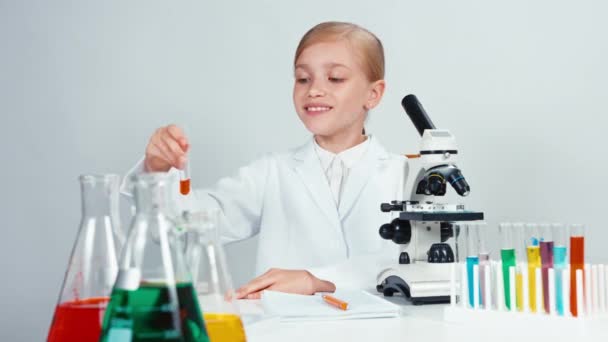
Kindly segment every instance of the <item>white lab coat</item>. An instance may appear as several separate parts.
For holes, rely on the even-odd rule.
[[[375,286],[376,276],[387,264],[398,262],[399,247],[391,241],[383,240],[378,233],[379,226],[391,220],[391,215],[380,211],[380,203],[404,198],[403,191],[408,170],[406,157],[387,153],[375,137],[370,137],[370,143],[364,155],[350,170],[342,191],[340,202],[337,208],[311,139],[304,145],[287,152],[267,155],[239,169],[235,176],[221,179],[212,189],[196,189],[197,206],[205,208],[215,207],[220,209],[220,232],[223,242],[237,241],[259,234],[256,268],[257,276],[270,268],[307,269],[320,278],[332,281],[338,286],[369,288]],[[185,205],[184,199],[176,195],[175,200]],[[133,170],[141,170],[140,164]]]

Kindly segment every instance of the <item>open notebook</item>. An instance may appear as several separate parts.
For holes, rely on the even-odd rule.
[[[331,295],[349,303],[348,310],[344,311],[328,304],[322,299],[321,294],[310,296],[306,295],[288,294],[280,292],[270,291],[264,291],[261,300],[263,306],[266,314],[280,317],[280,321],[307,321],[328,320],[351,319],[374,318],[395,317],[399,315],[399,307],[396,305],[362,290],[351,290],[341,289],[329,295]]]

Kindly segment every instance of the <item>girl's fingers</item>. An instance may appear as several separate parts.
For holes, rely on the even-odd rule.
[[[259,292],[256,292],[249,294],[244,298],[248,299],[261,299],[261,295],[262,291],[257,291]]]
[[[174,166],[174,162],[171,153],[162,141],[156,141],[154,140],[150,143],[154,149],[159,152],[161,158],[162,157],[170,166]]]
[[[183,169],[185,163],[186,157],[184,151],[178,144],[174,139],[168,136],[164,136],[166,137],[161,138],[168,151],[169,151],[173,159],[173,166],[179,169]]]
[[[167,126],[166,129],[167,134],[180,144],[180,147],[185,151],[189,143],[182,129],[177,126],[172,124]]]
[[[236,293],[236,298],[239,299],[243,298],[252,293],[260,291],[272,285],[275,281],[275,277],[269,274],[265,274],[252,280],[252,281],[240,288]]]

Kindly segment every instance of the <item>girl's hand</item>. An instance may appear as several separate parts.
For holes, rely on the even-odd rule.
[[[172,167],[179,169],[183,169],[187,160],[186,156],[189,146],[188,140],[181,129],[173,124],[157,129],[151,137],[145,151],[145,157],[144,164],[146,172],[166,172]]]
[[[251,281],[236,291],[236,299],[260,299],[262,290],[270,290],[298,294],[311,295],[317,292],[334,292],[336,288],[334,284],[328,281],[319,279],[306,270],[296,270],[270,269],[269,271]]]

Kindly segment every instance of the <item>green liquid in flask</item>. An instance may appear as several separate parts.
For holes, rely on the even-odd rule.
[[[179,307],[175,308],[169,297],[169,288],[166,284],[156,283],[142,283],[137,290],[130,290],[114,289],[104,319],[100,342],[121,341],[183,341],[210,342],[201,316],[201,312],[191,283],[179,283],[175,285]],[[180,327],[175,326],[174,321],[177,317]],[[177,309],[178,315],[173,314]]]

